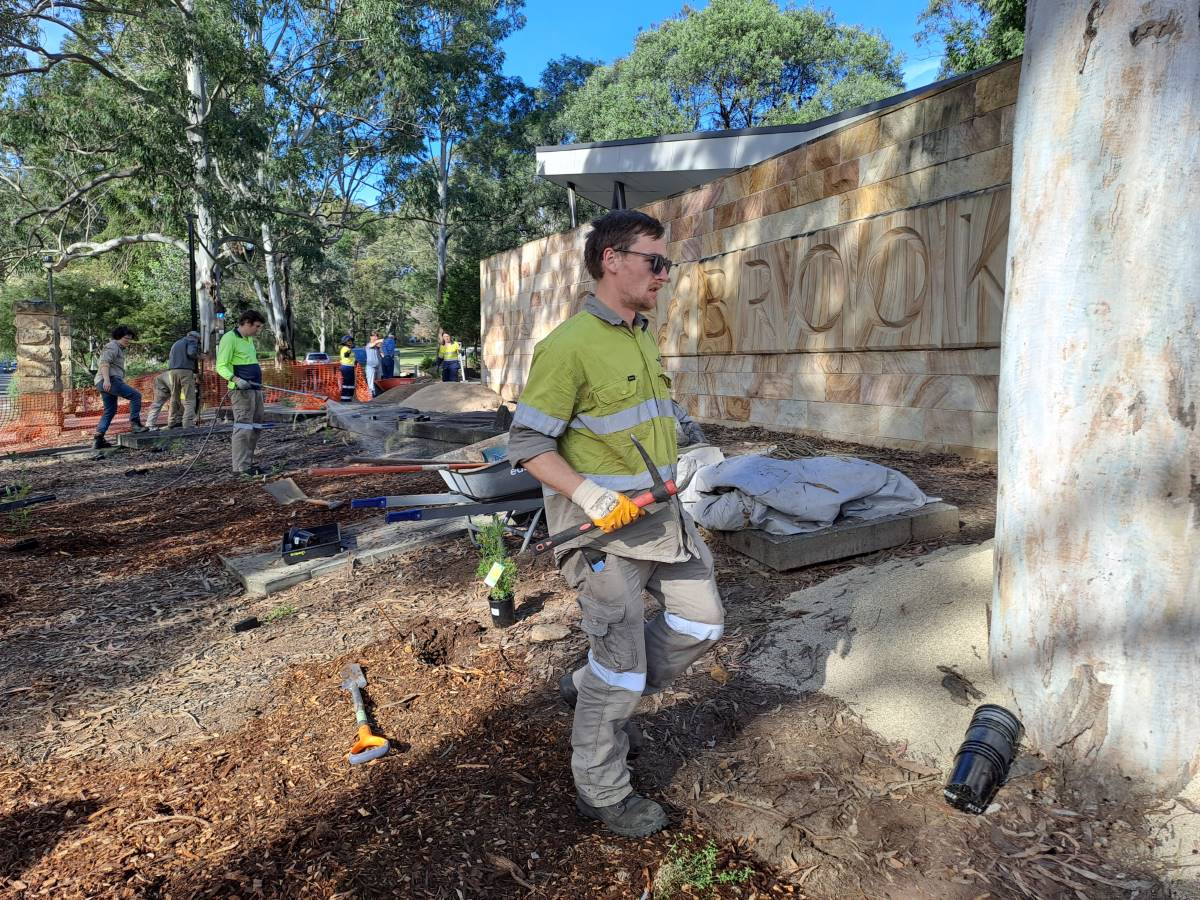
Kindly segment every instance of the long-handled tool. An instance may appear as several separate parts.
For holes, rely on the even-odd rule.
[[[361,694],[361,689],[366,686],[365,676],[360,664],[348,664],[341,670],[342,680],[341,687],[349,692],[353,700],[358,727],[357,738],[348,755],[348,760],[351,765],[359,765],[381,757],[389,751],[389,742],[384,738],[373,734],[370,727]]]
[[[544,500],[540,497],[516,500],[512,499],[475,503],[440,506],[433,508],[417,508],[396,510],[386,513],[386,522],[390,524],[405,521],[425,521],[435,519],[453,518],[492,514],[499,512],[507,512],[516,514],[534,511],[542,507]]]
[[[320,477],[355,476],[365,474],[403,474],[420,472],[472,470],[488,467],[488,463],[431,463],[419,465],[368,465],[321,468],[313,468],[308,471],[309,475]]]
[[[277,386],[252,382],[248,382],[251,386],[263,389],[265,391],[273,391],[300,396],[309,397],[325,401],[330,399],[327,395],[291,389],[282,388]]]
[[[629,499],[638,507],[644,508],[655,503],[664,502],[679,492],[673,480],[663,480],[648,453],[636,438],[631,435],[631,440],[642,457],[652,481],[652,488]],[[589,521],[560,532],[533,544],[534,553],[538,554],[597,528],[593,522]]]

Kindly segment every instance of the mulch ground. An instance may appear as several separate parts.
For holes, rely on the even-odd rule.
[[[640,842],[618,839],[574,814],[569,766],[569,713],[554,694],[557,675],[581,660],[587,646],[576,628],[562,641],[534,642],[535,626],[576,624],[575,602],[548,558],[519,559],[518,623],[505,631],[487,628],[487,608],[473,572],[478,558],[466,540],[443,543],[259,600],[246,599],[216,561],[218,553],[266,549],[295,522],[352,521],[372,513],[276,506],[259,485],[228,476],[228,439],[216,439],[183,478],[194,444],[156,454],[122,453],[97,462],[8,464],[0,480],[28,482],[61,498],[10,524],[4,539],[36,538],[38,551],[0,554],[0,895],[84,897],[906,897],[1165,897],[1138,861],[1147,841],[1134,812],[1113,806],[1087,806],[1052,769],[1029,772],[1004,791],[1001,811],[976,819],[951,811],[940,799],[940,777],[865,730],[843,706],[819,695],[790,696],[741,674],[789,594],[853,566],[991,537],[995,472],[986,463],[817,441],[749,429],[708,429],[715,442],[730,449],[861,455],[897,469],[962,511],[959,535],[781,576],[712,543],[728,612],[727,636],[672,689],[638,707],[648,746],[634,769],[636,786],[666,803],[673,819],[670,830]],[[345,762],[354,734],[352,707],[337,675],[348,661],[363,665],[372,720],[393,745],[387,757],[361,768]],[[289,469],[343,459],[355,451],[334,434],[279,429],[263,439],[261,458]],[[308,495],[328,498],[441,490],[436,474],[343,483],[288,472]],[[234,635],[228,625],[249,613],[266,622],[260,629]]]

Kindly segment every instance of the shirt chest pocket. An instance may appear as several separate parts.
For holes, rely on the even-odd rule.
[[[601,414],[622,409],[629,406],[638,388],[636,376],[628,375],[603,381],[590,391],[594,412]]]

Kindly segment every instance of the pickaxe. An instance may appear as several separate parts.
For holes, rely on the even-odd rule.
[[[655,503],[664,502],[679,492],[673,478],[664,482],[651,458],[645,449],[635,437],[631,436],[631,440],[641,456],[651,477],[653,487],[629,499],[638,507],[644,508]],[[535,555],[593,530],[597,527],[593,522],[589,521],[550,536],[542,541],[532,544]]]

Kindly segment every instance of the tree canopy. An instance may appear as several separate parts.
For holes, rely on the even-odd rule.
[[[928,46],[940,43],[943,57],[939,75],[943,77],[970,72],[1023,54],[1026,11],[1026,0],[930,0],[918,20],[924,27],[916,36],[918,42]]]
[[[680,15],[638,35],[632,54],[595,70],[566,104],[561,118],[568,135],[576,140],[609,140],[697,130],[743,128],[804,122],[903,91],[902,59],[882,35],[858,27],[839,24],[831,11],[809,7],[781,8],[771,0],[714,0],[701,11],[685,7]]]

